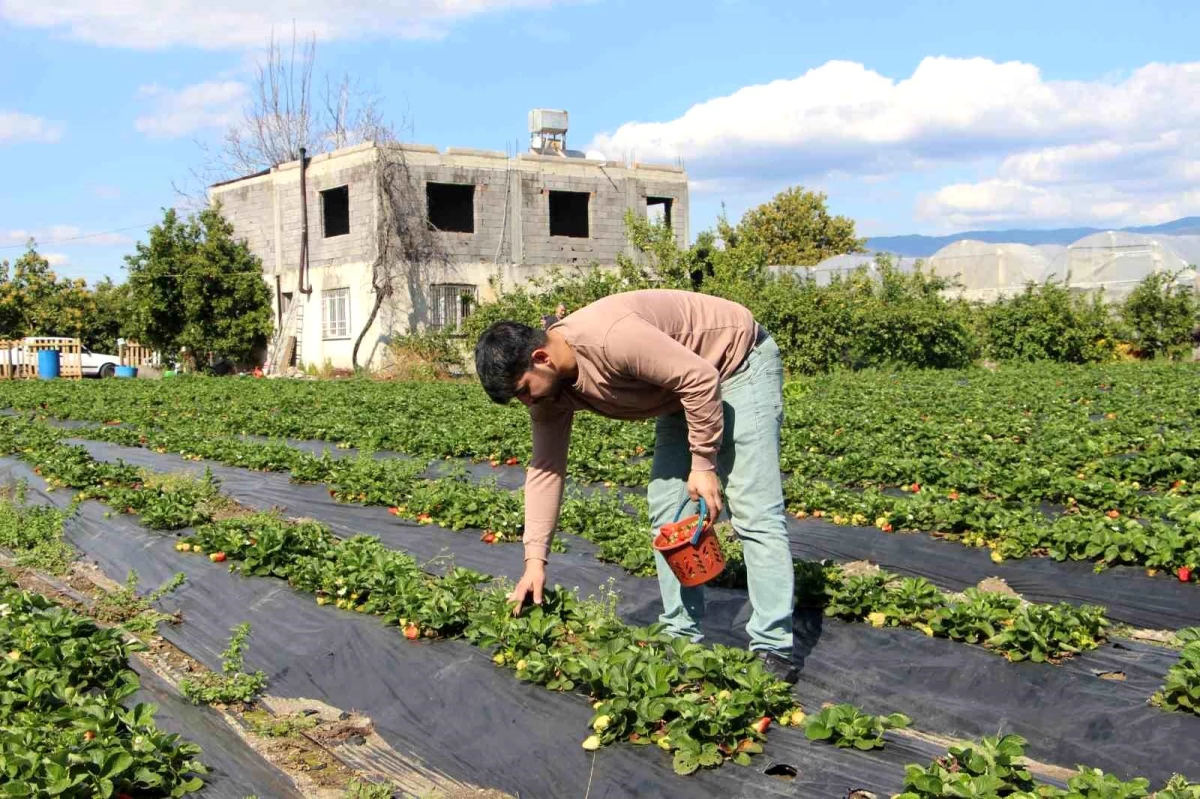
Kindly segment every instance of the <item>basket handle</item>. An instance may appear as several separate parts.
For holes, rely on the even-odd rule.
[[[697,545],[706,522],[707,514],[707,508],[705,500],[702,496],[699,500],[699,517],[696,528],[691,537],[691,543],[693,546]],[[676,522],[681,518],[683,511],[691,501],[690,497],[683,500],[674,517]]]

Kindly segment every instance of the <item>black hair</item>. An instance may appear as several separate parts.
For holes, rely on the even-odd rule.
[[[476,372],[485,391],[496,404],[506,404],[516,395],[516,385],[526,371],[532,369],[532,354],[534,350],[546,345],[547,337],[545,332],[516,322],[503,321],[492,324],[480,337],[475,348]]]

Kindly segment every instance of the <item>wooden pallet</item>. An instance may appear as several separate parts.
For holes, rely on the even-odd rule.
[[[20,343],[25,361],[25,373],[17,376],[26,377],[37,377],[37,354],[42,351],[57,350],[60,354],[60,362],[59,377],[63,379],[82,380],[82,366],[81,341],[77,338],[35,337],[27,337]]]
[[[150,347],[131,341],[126,341],[120,345],[118,353],[120,364],[124,366],[142,367],[157,364],[157,353]]]

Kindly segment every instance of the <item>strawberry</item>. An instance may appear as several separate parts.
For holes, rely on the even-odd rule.
[[[509,457],[505,462],[506,465],[511,466],[517,466],[519,463],[519,459],[515,457]]]
[[[769,716],[764,716],[752,725],[754,730],[760,734],[765,734],[771,720]]]
[[[407,640],[415,640],[419,637],[420,633],[418,626],[414,623],[409,623],[404,629],[404,635]]]
[[[948,497],[951,501],[955,501],[959,499],[959,493],[956,491],[952,491],[948,493]]]
[[[482,536],[480,540],[487,544],[491,544],[495,543],[496,539],[496,535],[491,531],[485,531]]]
[[[388,512],[393,515],[397,516],[401,515],[398,507],[389,507]]]
[[[226,561],[226,554],[223,552],[214,552],[209,555],[210,561],[218,563]]]
[[[1188,566],[1183,566],[1178,568],[1177,572],[1177,576],[1180,582],[1190,582],[1192,569]]]
[[[885,523],[880,529],[885,533],[889,533],[893,532],[893,525],[889,523]]]
[[[1115,519],[1119,518],[1120,514],[1118,510],[1114,509],[1110,509],[1110,510],[1106,512],[1106,516],[1111,519]]]
[[[84,738],[86,741],[90,741],[94,740],[96,736],[95,732],[91,730],[84,731]]]
[[[911,486],[911,491],[914,493],[919,493],[920,491],[920,486],[918,483],[914,482]]]

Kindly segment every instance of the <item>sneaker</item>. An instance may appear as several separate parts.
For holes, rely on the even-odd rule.
[[[755,654],[768,672],[778,679],[790,685],[796,684],[798,677],[798,669],[791,659],[770,651],[763,650]]]

